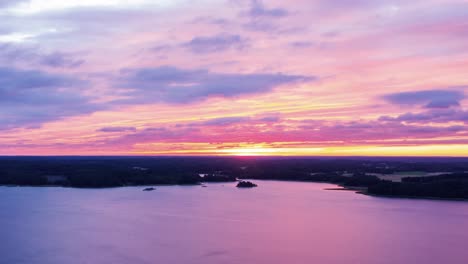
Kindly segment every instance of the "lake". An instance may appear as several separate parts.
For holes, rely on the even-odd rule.
[[[383,198],[371,197],[347,191],[331,191],[323,189],[336,186],[330,184],[270,181],[255,181],[260,187],[252,189],[237,189],[234,183],[209,183],[205,189],[200,186],[170,186],[156,187],[155,191],[143,192],[141,187],[132,187],[101,189],[82,189],[46,187],[0,187],[0,263],[56,264],[71,263],[140,263],[183,264],[254,263],[259,264],[286,263],[303,264],[308,263],[330,264],[357,263],[364,264],[435,263],[468,264],[468,202]]]

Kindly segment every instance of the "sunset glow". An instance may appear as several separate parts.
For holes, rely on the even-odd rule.
[[[468,156],[468,3],[461,0],[397,1],[312,1],[208,0],[186,1],[109,0],[91,1],[7,0],[0,4],[0,155],[170,155],[299,156]]]

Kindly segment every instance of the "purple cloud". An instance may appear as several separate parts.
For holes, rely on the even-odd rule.
[[[190,21],[190,24],[195,23],[195,24],[198,23],[210,24],[215,25],[224,26],[230,23],[227,19],[222,18],[218,18],[206,16],[201,16],[203,17],[198,17]]]
[[[247,13],[249,16],[254,17],[283,17],[288,15],[288,11],[286,9],[280,8],[266,8],[261,0],[251,0],[250,8]]]
[[[1,100],[10,99],[8,100],[14,99],[11,97],[19,96],[25,90],[30,89],[45,88],[43,89],[69,86],[73,86],[81,82],[81,81],[71,78],[67,76],[48,74],[40,71],[30,70],[22,70],[11,68],[0,67],[0,91],[2,94]],[[23,99],[22,97],[18,97],[18,99]],[[10,96],[10,98],[4,98]]]
[[[419,113],[407,113],[400,115],[396,117],[383,116],[379,118],[379,121],[390,122],[395,122],[418,123],[424,123],[431,122],[435,123],[458,122],[463,122],[468,123],[468,111],[447,109],[442,109],[440,110],[435,110],[427,111]]]
[[[39,63],[46,66],[60,68],[74,68],[79,66],[83,64],[85,60],[77,60],[71,57],[72,55],[66,53],[60,52],[56,52],[48,54],[44,55],[43,54],[39,60]]]
[[[137,131],[135,127],[104,127],[97,130],[99,132],[111,132],[109,133],[118,132],[135,132]]]
[[[425,108],[443,108],[441,109],[449,108],[453,106],[460,106],[459,99],[436,99],[438,100],[434,100],[430,101],[426,106],[425,104]]]
[[[224,127],[239,124],[244,125],[255,124],[264,123],[262,124],[269,123],[273,123],[281,121],[279,115],[268,115],[264,116],[256,116],[252,117],[248,116],[238,116],[222,117],[210,119],[203,121],[175,125],[175,127]]]
[[[161,45],[157,45],[149,49],[152,51],[157,53],[162,52],[166,52],[172,49],[173,47],[173,46],[166,44],[159,44]]]
[[[76,59],[74,55],[70,53],[61,52],[45,53],[41,51],[35,47],[28,47],[10,44],[0,44],[0,59],[11,62],[19,62],[30,65],[32,63],[36,64],[40,66],[44,66],[58,68],[74,68],[79,66],[84,63],[84,60]]]
[[[0,3],[0,8],[8,7],[11,6],[16,5],[22,2],[26,2],[29,0],[1,0]]]
[[[280,120],[280,116],[278,115],[272,115],[270,116],[265,116],[263,117],[258,119],[258,121],[262,122],[271,123],[279,122]]]
[[[155,103],[159,102],[172,103],[190,103],[204,100],[210,97],[222,97],[229,98],[236,97],[247,94],[252,94],[268,92],[281,85],[290,84],[301,82],[308,82],[318,80],[313,76],[288,75],[279,73],[273,74],[233,74],[213,73],[206,70],[184,70],[173,67],[164,66],[156,68],[148,68],[124,70],[118,84],[121,87],[129,89],[126,94],[130,99],[119,102],[136,103]]]
[[[250,0],[247,10],[240,13],[240,17],[246,18],[249,20],[243,24],[243,28],[252,31],[256,31],[269,33],[282,34],[288,34],[289,32],[298,30],[294,26],[293,28],[289,27],[285,28],[283,23],[280,25],[277,23],[279,19],[284,18],[290,14],[288,10],[283,8],[270,8],[265,6],[262,1],[258,0]]]
[[[456,90],[423,90],[425,91],[405,92],[401,92],[383,96],[383,99],[393,104],[402,105],[424,105],[425,108],[447,108],[460,105],[460,101],[464,99],[465,97],[464,93],[460,91]],[[463,87],[452,87],[452,89],[457,88],[465,88]]]
[[[308,48],[314,46],[315,43],[310,41],[295,41],[290,43],[290,46],[296,48]]]
[[[339,145],[372,144],[370,145],[381,144],[387,145],[389,140],[395,145],[411,145],[451,143],[467,143],[467,138],[447,139],[440,140],[439,137],[458,135],[459,136],[466,135],[466,126],[460,125],[444,126],[414,125],[391,122],[363,121],[341,122],[331,123],[327,121],[318,121],[312,126],[308,125],[309,121],[297,121],[299,126],[295,128],[290,126],[272,125],[267,130],[259,131],[255,128],[256,124],[255,120],[243,117],[225,118],[217,118],[204,122],[200,122],[187,125],[149,128],[133,133],[122,135],[116,138],[103,139],[99,144],[114,146],[118,145],[131,146],[135,144],[163,142],[169,142],[173,144],[192,142],[203,143],[218,143],[255,142],[270,143],[297,142],[301,145],[323,146],[341,144]],[[208,128],[211,133],[205,133]]]
[[[239,116],[241,117],[226,117],[211,119],[201,123],[201,125],[214,126],[221,126],[232,125],[232,124],[248,122],[250,119],[249,117],[245,117]]]
[[[19,127],[37,127],[46,122],[60,119],[71,116],[91,113],[104,107],[92,103],[90,98],[83,96],[74,89],[81,88],[87,82],[64,75],[55,74],[51,74],[39,71],[33,71],[21,70],[13,68],[0,68],[0,129],[7,129]]]
[[[187,48],[194,53],[208,53],[224,51],[233,49],[240,50],[248,46],[248,41],[240,36],[239,35],[221,34],[211,36],[206,36],[196,37],[192,39],[192,40],[182,45]]]

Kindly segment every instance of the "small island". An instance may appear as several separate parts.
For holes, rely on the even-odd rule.
[[[240,181],[237,185],[236,187],[241,188],[250,188],[257,187],[257,185],[249,181]]]
[[[144,188],[143,191],[153,191],[156,189],[153,187],[147,187],[149,188]]]

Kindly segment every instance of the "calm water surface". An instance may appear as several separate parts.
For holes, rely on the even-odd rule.
[[[258,264],[287,263],[320,263],[329,264],[358,263],[362,264],[435,263],[468,264],[468,202],[375,198],[343,191],[326,191],[322,189],[334,186],[326,184],[265,181],[257,181],[260,187],[253,189],[236,189],[233,184],[209,184],[207,188],[196,186],[176,186],[158,187],[154,192],[142,192],[140,187],[132,187],[96,190],[90,189],[12,187],[0,187],[0,263],[56,264],[73,263],[158,263],[164,264],[205,263],[254,263]]]

